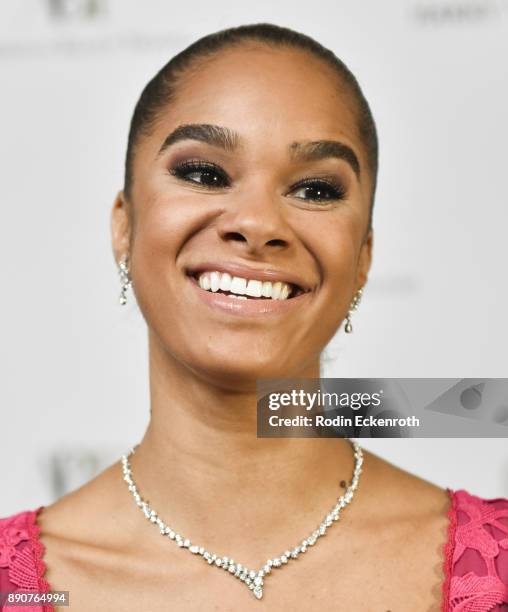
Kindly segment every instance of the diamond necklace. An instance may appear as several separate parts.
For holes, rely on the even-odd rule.
[[[264,579],[275,569],[283,567],[291,561],[295,560],[317,542],[318,538],[324,536],[333,523],[339,520],[341,510],[350,503],[357,488],[362,470],[363,456],[361,448],[356,441],[349,440],[354,450],[355,464],[352,479],[344,494],[339,497],[336,503],[317,528],[296,547],[286,550],[279,556],[268,560],[259,571],[254,571],[227,557],[222,557],[208,551],[203,547],[196,545],[167,525],[141,496],[133,479],[129,457],[134,452],[138,445],[134,446],[127,454],[122,455],[123,478],[126,483],[137,505],[148,520],[158,526],[162,535],[175,542],[179,547],[203,558],[207,563],[225,571],[243,582],[259,600],[263,597]]]

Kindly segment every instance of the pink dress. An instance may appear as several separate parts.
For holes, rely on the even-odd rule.
[[[508,498],[482,499],[463,490],[452,491],[448,488],[451,504],[448,513],[448,535],[443,551],[443,569],[445,578],[442,587],[442,612],[508,612]],[[35,520],[42,507],[32,511],[25,511],[0,520],[0,592],[32,591],[46,592],[52,588],[45,579],[44,547],[39,538],[39,528]],[[4,605],[3,612],[54,612],[53,606],[33,606],[29,607]]]

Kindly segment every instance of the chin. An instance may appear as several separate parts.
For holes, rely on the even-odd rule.
[[[243,354],[236,352],[217,354],[207,354],[209,359],[187,364],[191,369],[198,373],[204,379],[211,383],[225,388],[229,388],[240,391],[255,390],[257,380],[264,378],[287,378],[293,376],[298,376],[296,368],[282,359],[279,354],[254,354],[244,350]]]

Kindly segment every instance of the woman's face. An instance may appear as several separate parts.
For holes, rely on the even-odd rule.
[[[371,185],[364,146],[358,134],[354,103],[330,67],[306,52],[251,45],[221,52],[190,70],[178,85],[176,97],[162,112],[151,135],[142,137],[135,155],[130,206],[126,206],[121,193],[113,209],[114,250],[118,260],[129,248],[130,268],[137,300],[152,334],[174,358],[205,379],[233,385],[249,383],[261,377],[319,376],[319,355],[345,317],[355,291],[365,283],[370,261],[372,236],[367,234]],[[230,297],[231,291],[253,293],[245,298]]]

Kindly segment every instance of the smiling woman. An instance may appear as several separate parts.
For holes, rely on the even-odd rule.
[[[350,318],[367,281],[373,246],[372,214],[377,174],[377,137],[373,116],[354,76],[334,54],[306,36],[268,23],[227,30],[202,38],[167,63],[146,86],[135,109],[129,136],[124,186],[112,208],[113,251],[122,279],[121,303],[126,303],[131,287],[148,328],[151,418],[143,438],[136,448],[84,486],[51,505],[0,520],[0,591],[70,590],[73,610],[282,610],[501,611],[508,605],[508,499],[483,500],[464,491],[443,490],[392,465],[347,440],[328,438],[256,438],[256,380],[263,377],[320,378],[320,354],[344,321],[351,332]]]

